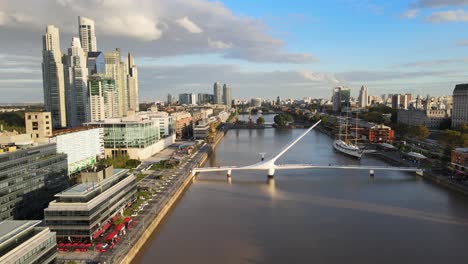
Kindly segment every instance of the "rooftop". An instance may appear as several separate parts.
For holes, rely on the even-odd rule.
[[[82,131],[93,129],[98,127],[90,126],[79,126],[81,127],[67,128],[63,129],[53,130],[53,136],[55,136],[72,133]]]
[[[458,84],[455,86],[454,93],[457,92],[468,92],[468,84]]]
[[[468,148],[456,148],[455,151],[466,153],[468,153]]]
[[[30,220],[32,221],[25,220],[6,220],[1,222],[0,223],[0,247],[6,242],[11,239],[18,235],[22,232],[37,225],[42,221],[38,220]]]

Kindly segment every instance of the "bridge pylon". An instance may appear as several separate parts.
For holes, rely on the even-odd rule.
[[[268,171],[268,176],[267,174],[268,179],[270,179],[274,178],[275,169],[273,168],[269,168]]]

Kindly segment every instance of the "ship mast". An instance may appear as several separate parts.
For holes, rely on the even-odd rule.
[[[356,115],[356,124],[355,131],[356,129],[355,134],[355,144],[357,147],[358,137],[358,113],[359,113],[357,110]]]

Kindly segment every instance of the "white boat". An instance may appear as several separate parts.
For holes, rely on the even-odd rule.
[[[352,144],[348,144],[340,139],[334,140],[333,145],[333,146],[335,150],[340,152],[351,156],[360,159],[362,156],[362,151],[356,146]]]
[[[342,123],[340,119],[340,125],[338,137],[333,143],[333,146],[336,151],[340,152],[359,159],[363,156],[363,152],[357,145],[358,131],[357,127],[357,123],[356,122],[356,127],[355,144],[352,144],[348,139],[348,134],[347,130],[348,124],[348,117],[346,117],[345,134],[344,133],[345,139],[346,140],[342,140],[340,136],[343,136],[342,131]],[[357,121],[357,116],[356,119]]]

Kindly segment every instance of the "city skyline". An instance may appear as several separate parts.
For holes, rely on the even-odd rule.
[[[21,1],[0,4],[0,32],[10,40],[1,44],[0,89],[5,95],[0,102],[42,102],[41,53],[40,39],[47,25],[52,24],[60,30],[61,50],[66,51],[66,46],[76,34],[76,17],[85,16],[95,21],[97,34],[88,34],[90,48],[97,41],[100,46],[134,51],[135,62],[139,67],[140,101],[165,100],[167,93],[177,94],[185,92],[210,92],[213,81],[223,80],[233,85],[233,95],[240,98],[257,97],[295,97],[314,96],[328,98],[332,87],[344,85],[352,88],[352,96],[357,97],[358,89],[363,85],[369,87],[371,94],[396,93],[432,94],[437,95],[450,94],[456,84],[464,82],[464,73],[461,69],[468,59],[463,56],[466,46],[466,38],[462,35],[466,14],[466,1],[394,1],[390,3],[383,1],[335,1],[319,3],[298,2],[294,5],[278,3],[236,1],[210,2],[202,0],[177,2],[177,6],[171,1],[144,1],[138,7],[129,0],[114,6],[106,2],[90,1],[76,3],[67,1],[31,3],[25,4]],[[125,14],[110,12],[116,8],[126,10]],[[102,9],[108,10],[106,17],[98,14]],[[46,14],[51,11],[58,15],[51,17]],[[80,30],[82,38],[88,33]],[[214,25],[208,17],[218,22]]]

